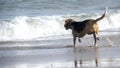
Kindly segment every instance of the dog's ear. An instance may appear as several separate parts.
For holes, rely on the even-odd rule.
[[[64,23],[70,23],[75,21],[72,19],[68,19],[64,21],[66,22]]]

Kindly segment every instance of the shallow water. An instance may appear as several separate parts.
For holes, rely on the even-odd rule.
[[[120,66],[120,53],[119,55],[120,48],[119,44],[120,40],[119,39],[120,35],[118,34],[110,34],[110,36],[109,33],[106,35],[100,35],[100,41],[98,41],[97,46],[98,47],[93,47],[92,44],[93,38],[88,36],[88,37],[83,38],[81,43],[76,42],[78,43],[77,44],[75,48],[72,45],[72,38],[70,37],[58,39],[58,38],[54,40],[44,40],[38,39],[30,41],[5,41],[0,43],[0,68],[22,68],[60,68],[77,68],[75,67],[82,68],[91,68],[89,67],[96,68],[111,68],[109,67],[115,68],[119,68]]]

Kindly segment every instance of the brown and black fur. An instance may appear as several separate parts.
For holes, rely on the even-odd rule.
[[[76,37],[80,38],[77,40],[79,40],[80,43],[82,41],[79,39],[83,37],[87,34],[89,35],[93,34],[94,40],[95,41],[94,46],[96,46],[96,41],[99,40],[96,36],[97,33],[98,35],[99,28],[99,24],[98,26],[97,22],[105,17],[105,12],[101,17],[95,20],[93,19],[88,19],[83,21],[77,22],[79,21],[74,21],[73,19],[69,19],[65,20],[64,28],[65,26],[66,30],[71,29],[72,31],[74,44],[75,47],[76,41]]]

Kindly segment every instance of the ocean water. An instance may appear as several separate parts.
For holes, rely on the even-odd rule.
[[[120,27],[120,23],[119,25],[120,19],[120,0],[0,0],[0,39],[1,41],[6,40],[13,40],[22,39],[22,40],[38,38],[43,37],[53,36],[57,36],[71,34],[71,31],[66,31],[64,27],[64,23],[65,19],[72,18],[78,21],[81,21],[90,18],[95,19],[99,17],[105,12],[105,8],[108,7],[108,12],[106,16],[103,20],[99,21],[100,29],[100,31],[107,30],[115,29],[119,29]]]

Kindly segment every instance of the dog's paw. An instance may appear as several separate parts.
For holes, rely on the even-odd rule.
[[[98,36],[96,39],[99,40],[100,40]]]
[[[80,41],[82,40],[78,39],[79,42],[82,42]]]

